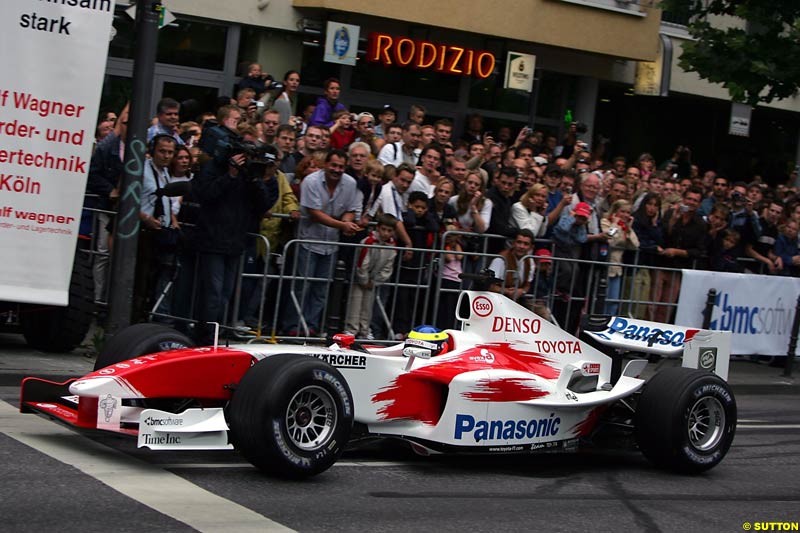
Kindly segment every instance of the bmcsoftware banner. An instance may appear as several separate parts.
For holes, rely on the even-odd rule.
[[[3,0],[0,4],[0,70],[4,74],[0,86],[0,258],[0,300],[47,304],[66,305],[85,187],[106,63],[114,6],[113,0],[70,0],[62,2],[46,2],[39,0]]]
[[[717,292],[709,328],[732,332],[732,354],[783,355],[787,353],[797,299],[800,294],[800,279],[778,276],[770,276],[689,270],[684,269],[675,323],[679,326],[702,327],[702,315],[709,289],[714,288]]]

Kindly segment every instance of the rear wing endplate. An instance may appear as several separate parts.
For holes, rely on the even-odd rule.
[[[684,327],[623,317],[612,316],[601,322],[594,316],[589,329],[584,329],[583,333],[599,344],[620,350],[656,354],[666,357],[682,357],[682,367],[695,368],[711,371],[727,381],[731,346],[731,333],[727,332]]]

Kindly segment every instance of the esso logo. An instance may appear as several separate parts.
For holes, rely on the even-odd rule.
[[[472,305],[472,309],[475,314],[480,317],[486,317],[492,314],[493,310],[493,305],[491,301],[487,298],[483,296],[474,299]]]

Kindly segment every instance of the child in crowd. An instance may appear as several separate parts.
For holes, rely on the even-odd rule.
[[[353,126],[352,116],[346,109],[342,109],[332,114],[334,122],[330,129],[330,147],[334,149],[346,149],[355,139],[357,133]]]
[[[449,292],[461,290],[461,280],[459,276],[462,272],[463,251],[461,243],[461,236],[457,234],[450,234],[446,233],[457,231],[457,227],[453,224],[445,226],[445,239],[444,248],[445,252],[442,256],[441,264],[442,272],[441,287],[442,291],[440,291],[436,325],[441,329],[453,328],[455,321],[455,313],[459,292]]]
[[[739,273],[743,272],[743,268],[737,261],[740,240],[741,236],[738,231],[731,229],[725,229],[721,232],[718,246],[712,247],[710,259],[710,266],[712,270],[720,272],[730,272]]]
[[[534,298],[532,310],[547,321],[553,322],[552,315],[548,305],[548,300],[554,289],[552,252],[544,247],[535,251],[535,257],[536,271],[533,290],[532,290]]]
[[[798,245],[798,222],[791,218],[779,226],[779,234],[775,244],[775,253],[782,261],[783,269],[779,274],[787,276],[797,276],[800,272],[800,249]]]
[[[375,286],[390,280],[397,251],[374,246],[395,246],[394,234],[397,220],[393,215],[382,214],[377,217],[377,228],[360,242],[365,246],[360,248],[355,273],[355,282],[351,286],[349,300],[349,306],[346,321],[346,331],[369,340],[370,334],[369,328],[375,297]]]
[[[428,254],[420,251],[405,251],[400,266],[399,283],[416,286],[398,288],[396,309],[398,310],[394,317],[393,329],[397,340],[404,338],[413,325],[412,321],[418,321],[422,318],[421,313],[416,313],[417,306],[425,302],[425,288],[420,286],[428,282],[427,273]],[[428,209],[428,197],[426,193],[421,191],[414,191],[409,195],[408,204],[408,209],[403,217],[404,225],[412,243],[413,248],[432,249],[438,232],[438,223]]]
[[[370,159],[366,161],[364,173],[366,178],[359,181],[359,188],[363,194],[363,204],[361,224],[365,228],[369,221],[368,213],[371,212],[373,206],[380,194],[382,186],[385,182],[384,177],[384,167],[380,162],[374,159]]]

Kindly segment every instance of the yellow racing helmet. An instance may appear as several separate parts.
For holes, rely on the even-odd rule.
[[[404,345],[430,350],[432,356],[439,355],[447,351],[449,336],[446,332],[440,330],[434,326],[426,325],[415,327],[408,335]]]

